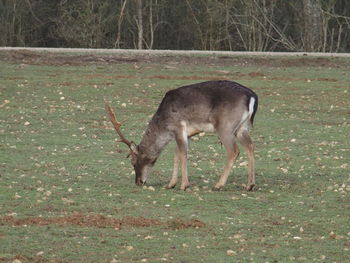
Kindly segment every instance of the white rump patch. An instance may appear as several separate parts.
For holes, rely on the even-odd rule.
[[[256,98],[252,97],[250,98],[249,107],[249,115],[252,115],[254,111],[255,99]]]
[[[254,97],[251,97],[249,102],[248,111],[244,111],[244,112],[242,115],[240,124],[238,130],[237,135],[240,136],[240,134],[244,131],[248,131],[250,128],[249,120],[251,117],[254,111],[255,99]]]
[[[241,123],[244,123],[245,122],[250,118],[254,111],[255,99],[254,97],[251,97],[249,102],[248,111],[245,111],[242,115],[241,119]]]

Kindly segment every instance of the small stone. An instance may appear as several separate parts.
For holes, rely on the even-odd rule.
[[[236,254],[236,252],[232,250],[227,250],[227,255],[230,256],[235,256]]]

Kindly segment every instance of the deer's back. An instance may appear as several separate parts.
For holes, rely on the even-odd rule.
[[[209,81],[207,82],[199,83],[178,88],[167,92],[160,105],[156,113],[157,117],[166,122],[169,121],[187,121],[192,123],[213,122],[216,116],[216,115],[227,114],[240,114],[242,110],[248,108],[250,98],[254,96],[257,106],[257,95],[250,89],[232,81]]]

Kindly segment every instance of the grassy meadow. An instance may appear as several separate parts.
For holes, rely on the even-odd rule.
[[[0,51],[0,262],[258,262],[349,262],[350,252],[350,58],[291,57],[195,56],[146,55],[41,53],[25,51]],[[252,134],[256,147],[257,186],[253,192],[245,191],[243,185],[247,182],[246,157],[243,148],[224,189],[218,192],[210,190],[221,175],[226,155],[216,135],[198,136],[191,141],[189,156],[189,171],[190,189],[185,192],[179,190],[179,185],[173,190],[164,189],[171,176],[175,143],[167,145],[145,187],[134,186],[134,174],[126,146],[115,142],[117,136],[104,111],[104,99],[108,100],[115,110],[119,119],[124,121],[123,132],[132,140],[139,143],[143,131],[166,91],[183,85],[213,79],[227,79],[236,81],[253,89],[259,96],[259,107]]]

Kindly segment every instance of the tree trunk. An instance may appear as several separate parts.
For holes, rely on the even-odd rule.
[[[150,26],[149,24],[150,30],[150,42],[148,48],[149,49],[153,49],[154,38],[154,34],[153,19],[153,2],[154,1],[150,0],[149,15],[149,20]]]
[[[121,32],[121,27],[123,20],[124,16],[124,12],[127,1],[128,0],[124,0],[123,5],[122,5],[120,13],[117,24],[117,36],[114,46],[116,48],[120,48]]]
[[[143,26],[142,9],[142,0],[137,0],[136,5],[137,3],[137,17],[138,35],[138,49],[143,49]]]
[[[319,51],[322,45],[322,13],[321,6],[319,0],[303,0],[304,22],[304,50],[307,52],[312,52]]]

